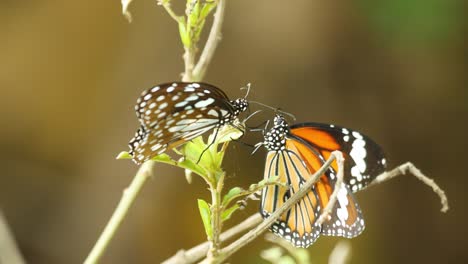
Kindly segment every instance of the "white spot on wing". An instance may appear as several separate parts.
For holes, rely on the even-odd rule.
[[[157,108],[162,109],[163,109],[167,107],[169,105],[167,104],[169,103],[165,102],[163,103]]]
[[[196,108],[202,108],[207,106],[211,104],[215,101],[213,98],[208,98],[208,99],[197,102],[195,105]]]
[[[181,102],[180,102],[176,104],[175,103],[175,107],[182,107],[186,105],[187,103],[188,105],[188,101],[183,101]]]
[[[188,97],[184,100],[189,101],[194,101],[198,100],[199,97],[196,95],[192,95]]]

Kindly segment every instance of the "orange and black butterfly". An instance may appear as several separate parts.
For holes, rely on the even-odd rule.
[[[264,136],[264,141],[259,145],[264,145],[268,151],[265,168],[264,178],[279,176],[278,182],[286,183],[288,187],[277,185],[271,185],[263,189],[261,199],[260,212],[265,219],[278,208],[302,186],[324,163],[329,157],[332,151],[339,150],[343,153],[345,160],[344,183],[338,193],[337,201],[329,217],[323,224],[319,225],[316,222],[329,200],[335,186],[337,166],[336,161],[304,197],[287,212],[283,215],[269,228],[276,234],[291,242],[294,246],[306,248],[315,242],[320,235],[331,236],[339,236],[350,238],[357,236],[364,230],[364,222],[361,210],[354,197],[353,193],[365,188],[376,176],[385,170],[386,160],[380,147],[368,137],[356,131],[328,124],[310,123],[302,123],[289,126],[283,116],[276,114],[273,126]]]

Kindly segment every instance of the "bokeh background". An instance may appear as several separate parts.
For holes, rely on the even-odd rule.
[[[356,195],[366,217],[367,229],[361,236],[352,240],[352,263],[463,263],[468,261],[466,172],[468,112],[468,4],[461,0],[426,0],[282,1],[258,0],[254,1],[228,1],[222,40],[205,80],[221,87],[233,98],[244,95],[238,88],[251,81],[253,89],[249,98],[278,107],[295,114],[299,122],[310,121],[333,123],[357,129],[371,136],[382,145],[388,155],[390,168],[410,160],[444,188],[450,200],[451,211],[441,214],[439,200],[430,190],[412,177],[401,177]],[[157,83],[179,79],[183,69],[182,52],[176,25],[154,0],[137,0],[130,6],[135,20],[130,25],[121,14],[120,1],[107,0],[55,1],[24,1],[2,0],[0,4],[0,206],[10,225],[22,252],[29,263],[81,263],[92,247],[137,168],[130,160],[114,160],[119,151],[125,150],[137,126],[133,105],[140,92]],[[189,186],[181,170],[161,165],[152,181],[147,183],[104,256],[102,263],[158,263],[182,248],[188,248],[206,240],[196,205],[196,198],[210,199],[205,185],[198,178]],[[228,186],[247,186],[262,179],[264,151],[249,157],[250,149],[240,144],[232,144],[225,166],[229,173]],[[258,252],[271,246],[260,238],[234,256],[229,263],[263,263]],[[339,239],[324,237],[309,249],[315,263],[325,263],[331,250]],[[258,205],[252,202],[248,209],[237,214],[228,224],[233,225],[255,212]],[[261,138],[251,134],[244,140],[253,143]]]

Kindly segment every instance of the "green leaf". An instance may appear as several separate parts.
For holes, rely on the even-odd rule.
[[[236,204],[234,205],[233,206],[229,208],[224,210],[221,215],[221,219],[223,222],[229,219],[230,219],[231,215],[237,210],[241,207],[240,206]]]
[[[189,47],[191,46],[191,40],[190,35],[185,22],[185,18],[182,17],[178,24],[179,24],[179,31],[181,39],[182,42],[184,46],[188,48]]]
[[[210,207],[208,203],[202,199],[198,199],[198,205],[200,213],[204,226],[206,234],[208,238],[208,240],[212,240],[212,235],[213,235],[211,223],[211,212]]]
[[[230,189],[228,193],[225,195],[224,195],[223,199],[222,204],[225,205],[229,204],[229,202],[240,194],[244,191],[242,188],[238,187],[233,187],[235,188]]]
[[[177,162],[173,160],[170,156],[164,153],[159,155],[158,155],[150,159],[157,162],[159,162],[164,163],[177,166]]]
[[[121,152],[120,152],[116,158],[117,159],[131,159],[133,158],[132,155],[130,155],[127,151],[123,151]]]
[[[190,170],[195,173],[204,178],[208,177],[208,174],[206,170],[197,164],[190,160],[186,159],[184,159],[178,163],[179,167]]]
[[[200,1],[197,1],[193,7],[190,14],[189,13],[188,21],[190,22],[189,26],[194,27],[196,27],[197,26],[199,22],[200,8]]]
[[[205,20],[205,19],[211,12],[216,6],[216,3],[214,2],[206,2],[201,9],[199,17],[201,20]]]
[[[194,35],[194,39],[197,43],[199,39],[205,23],[205,20],[201,20],[199,23],[199,24],[195,29]]]

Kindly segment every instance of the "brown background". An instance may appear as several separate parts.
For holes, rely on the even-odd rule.
[[[468,10],[465,1],[445,0],[267,1],[228,1],[222,41],[205,80],[221,87],[233,98],[243,95],[239,88],[249,82],[254,86],[250,98],[279,107],[295,114],[299,122],[310,121],[334,123],[357,129],[372,136],[388,153],[390,168],[410,160],[445,188],[451,203],[451,210],[446,214],[440,213],[438,199],[429,189],[410,177],[402,177],[357,195],[366,218],[367,227],[362,236],[352,240],[352,263],[462,263],[468,260],[467,245],[466,174],[468,67]],[[127,145],[137,126],[133,105],[141,91],[157,83],[179,79],[182,68],[182,50],[175,24],[154,0],[135,0],[131,8],[135,21],[130,25],[120,14],[120,1],[103,0],[59,1],[0,1],[0,207],[11,225],[22,252],[30,263],[80,263],[94,243],[137,168],[133,163],[114,159]],[[196,198],[210,199],[205,185],[197,178],[191,186],[187,184],[180,170],[161,165],[154,179],[146,185],[105,255],[102,263],[156,263],[175,253],[179,248],[189,248],[205,239],[196,205]],[[262,179],[264,152],[249,157],[250,148],[233,143],[225,166],[229,173],[228,186],[247,186]],[[260,238],[234,256],[230,263],[263,263],[258,256],[259,251],[271,246]],[[316,263],[324,263],[338,238],[322,238],[309,250]],[[238,213],[229,224],[237,223],[255,211],[258,204],[252,203],[248,210]],[[252,134],[245,140],[254,143],[260,139]]]

